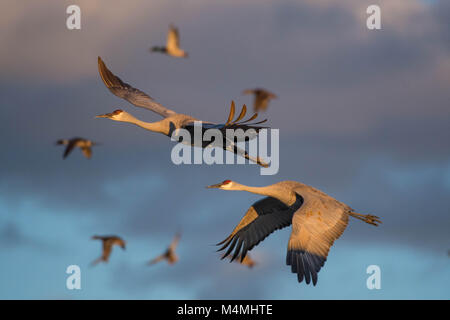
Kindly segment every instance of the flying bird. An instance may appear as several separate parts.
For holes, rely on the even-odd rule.
[[[124,251],[126,247],[126,242],[121,238],[117,236],[100,236],[94,235],[91,239],[97,240],[101,240],[102,242],[102,255],[91,264],[95,265],[100,262],[104,262],[107,263],[111,254],[113,246],[115,245],[120,246]]]
[[[232,190],[245,191],[266,196],[252,205],[230,235],[217,245],[222,245],[219,251],[227,249],[222,259],[233,252],[232,261],[238,257],[243,260],[248,252],[276,230],[292,225],[292,230],[287,249],[286,264],[291,266],[291,271],[297,274],[298,282],[305,280],[306,284],[312,282],[315,287],[317,280],[317,274],[326,261],[329,250],[335,240],[339,238],[347,226],[349,217],[350,216],[375,226],[381,222],[377,216],[360,214],[355,212],[347,205],[310,186],[294,181],[282,181],[275,184],[263,187],[254,187],[246,186],[230,180],[226,180],[221,183],[207,187],[225,190]]]
[[[248,267],[248,268],[252,269],[257,263],[251,258],[249,253],[248,252],[242,260],[240,257],[239,257],[233,261],[241,264]],[[231,263],[231,256],[228,255],[228,257],[230,260]]]
[[[83,153],[86,158],[90,159],[92,155],[92,146],[97,145],[99,144],[97,143],[87,139],[76,137],[75,138],[69,139],[61,139],[56,142],[57,145],[65,145],[67,146],[65,150],[63,155],[63,159],[65,159],[71,152],[75,147],[79,147]]]
[[[170,25],[169,28],[166,45],[165,47],[161,47],[155,46],[151,48],[151,52],[159,52],[175,57],[180,58],[180,57],[184,58],[188,58],[188,53],[183,50],[180,48],[179,39],[179,33],[178,29],[174,25]]]
[[[253,94],[254,96],[254,112],[266,111],[270,100],[278,97],[274,94],[264,89],[258,88],[254,89],[248,89],[244,91],[243,90],[243,94]]]
[[[100,57],[98,57],[98,66],[100,75],[107,88],[115,95],[126,100],[136,106],[148,109],[164,117],[163,120],[156,122],[145,122],[120,109],[113,112],[97,116],[97,118],[107,118],[115,121],[131,123],[150,131],[161,133],[170,137],[178,129],[185,129],[191,133],[191,137],[194,137],[194,122],[199,120],[193,117],[175,112],[154,101],[150,96],[126,83],[112,73],[106,66]],[[226,123],[216,124],[202,121],[202,133],[209,129],[217,129],[222,132],[223,140],[220,145],[223,149],[239,155],[262,166],[267,167],[268,165],[261,158],[251,156],[244,150],[238,147],[234,141],[226,137],[226,129],[243,129],[244,131],[252,129],[255,134],[249,138],[254,138],[263,127],[255,126],[265,122],[265,120],[254,123],[249,123],[256,119],[257,114],[242,122],[242,120],[247,111],[245,104],[237,118],[233,120],[235,113],[235,105],[232,101],[228,119]],[[191,141],[191,145],[204,148],[214,146],[215,141],[201,141],[201,145],[196,141]]]
[[[181,233],[177,233],[172,241],[172,242],[168,248],[164,253],[148,262],[148,265],[152,265],[159,262],[163,260],[167,260],[168,264],[173,265],[171,264],[175,264],[178,260],[178,257],[175,252],[177,246],[181,237]]]

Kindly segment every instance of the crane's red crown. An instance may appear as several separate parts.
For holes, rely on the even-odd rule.
[[[123,112],[123,110],[119,109],[116,110],[112,113],[115,115],[117,115]]]
[[[222,185],[225,185],[231,183],[231,180],[226,180],[222,182]]]

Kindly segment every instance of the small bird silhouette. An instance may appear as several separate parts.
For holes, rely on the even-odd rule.
[[[56,142],[57,145],[65,145],[67,146],[65,150],[63,155],[63,159],[66,159],[67,157],[72,151],[75,147],[79,147],[87,159],[90,159],[92,155],[92,146],[97,145],[99,144],[94,142],[90,140],[78,137],[74,137],[76,138],[68,139],[61,139]]]
[[[164,253],[148,262],[148,265],[152,265],[157,263],[163,260],[167,260],[168,264],[172,265],[176,263],[178,261],[178,257],[175,252],[177,246],[181,237],[181,233],[177,233],[172,241],[172,242],[168,248]]]
[[[126,242],[121,238],[117,236],[100,236],[94,235],[91,239],[97,240],[101,240],[102,242],[102,254],[99,258],[92,262],[92,265],[95,265],[100,262],[104,262],[107,263],[111,254],[113,246],[115,245],[120,246],[124,251],[126,248]]]
[[[171,24],[169,27],[169,31],[168,32],[166,45],[165,47],[161,47],[155,46],[151,48],[151,52],[158,52],[179,58],[181,57],[187,59],[188,55],[185,51],[180,48],[179,43],[179,35],[178,28]]]
[[[244,91],[243,90],[243,94],[253,94],[254,96],[254,112],[266,111],[270,100],[278,97],[274,94],[264,89],[258,88],[254,88],[256,89],[248,89]]]

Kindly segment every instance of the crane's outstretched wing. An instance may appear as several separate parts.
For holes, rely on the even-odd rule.
[[[218,250],[221,251],[228,247],[227,252],[223,255],[222,259],[230,254],[234,250],[231,261],[240,256],[242,262],[245,257],[247,252],[257,245],[273,232],[288,226],[291,224],[293,215],[303,203],[303,198],[297,194],[297,199],[293,205],[287,206],[282,202],[277,199],[271,197],[267,197],[254,203],[249,209],[230,235],[224,240],[216,245],[224,245]]]
[[[181,237],[181,233],[179,231],[175,236],[171,243],[169,247],[169,250],[175,251],[176,248],[178,244]]]
[[[110,239],[108,239],[103,241],[103,246],[102,257],[104,261],[108,261],[112,251],[113,243],[114,245],[114,240]]]
[[[112,246],[113,244],[109,237],[99,236],[93,236],[92,239],[97,240],[101,240],[102,242],[102,253],[100,257],[92,262],[91,265],[94,266],[100,262],[102,261],[107,262],[112,251]]]
[[[156,102],[149,96],[145,93],[139,90],[124,82],[118,77],[113,74],[106,66],[100,57],[98,57],[98,67],[100,75],[104,83],[109,90],[115,95],[126,100],[134,105],[138,107],[142,107],[148,109],[165,117],[176,114],[175,112],[171,110],[166,108],[160,104]]]
[[[317,282],[317,274],[326,261],[329,250],[336,239],[340,237],[347,225],[348,221],[348,215],[345,209],[326,204],[319,199],[315,200],[309,198],[298,211],[294,215],[292,219],[292,232],[289,241],[286,262],[287,265],[291,265],[291,269],[293,273],[297,273],[298,281],[302,282],[305,278],[306,284],[310,284],[311,278],[314,286]]]
[[[70,139],[68,143],[64,153],[63,155],[63,159],[67,158],[67,157],[72,151],[75,147],[78,141],[79,143],[80,139]]]
[[[152,265],[157,263],[165,259],[166,259],[166,254],[161,254],[161,255],[153,259],[148,262],[148,265]]]
[[[166,46],[168,50],[173,49],[179,49],[179,35],[178,28],[172,25],[170,25],[168,33],[167,38]]]

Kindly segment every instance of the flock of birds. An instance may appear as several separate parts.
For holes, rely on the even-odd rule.
[[[297,276],[298,282],[305,280],[306,284],[317,285],[318,273],[325,263],[330,248],[347,228],[349,216],[377,227],[381,222],[379,217],[373,215],[356,213],[352,208],[317,189],[296,181],[283,181],[264,187],[250,187],[228,179],[220,183],[206,187],[224,190],[246,191],[264,196],[261,200],[253,203],[231,233],[222,241],[218,243],[219,251],[226,250],[222,255],[222,259],[229,258],[230,262],[236,261],[251,268],[256,264],[250,257],[248,252],[275,231],[293,225],[287,249],[286,263]],[[158,114],[164,118],[159,122],[145,122],[122,110],[117,110],[96,117],[116,121],[130,123],[150,131],[160,133],[170,137],[175,130],[181,128],[191,131],[197,119],[171,110],[156,102],[147,94],[123,81],[109,70],[102,59],[98,56],[98,70],[103,82],[110,92],[138,107],[145,108]],[[254,122],[260,112],[267,110],[269,101],[278,97],[265,89],[244,90],[243,94],[254,94],[254,115],[243,121],[247,108],[244,104],[241,111],[234,121],[235,105],[232,101],[228,119],[225,123],[217,124],[203,121],[203,130],[211,128],[222,130],[229,129],[255,129],[257,134],[266,120]],[[176,58],[185,58],[189,55],[179,47],[179,30],[171,25],[168,34],[166,47],[152,47],[150,52],[159,52]],[[92,154],[92,147],[99,144],[91,140],[80,138],[58,140],[57,144],[66,146],[63,157],[66,158],[75,147],[80,148],[86,158],[90,158]],[[125,249],[125,241],[117,236],[93,236],[92,239],[101,240],[103,244],[102,255],[93,262],[94,265],[100,262],[108,262],[113,247],[118,246]],[[175,251],[182,235],[178,232],[172,242],[164,253],[147,263],[151,265],[164,260],[169,264],[174,264],[179,260]],[[223,148],[262,166],[268,166],[262,159],[254,158],[236,146],[235,141],[229,141],[224,138]],[[195,146],[205,148],[212,145],[203,143]]]

